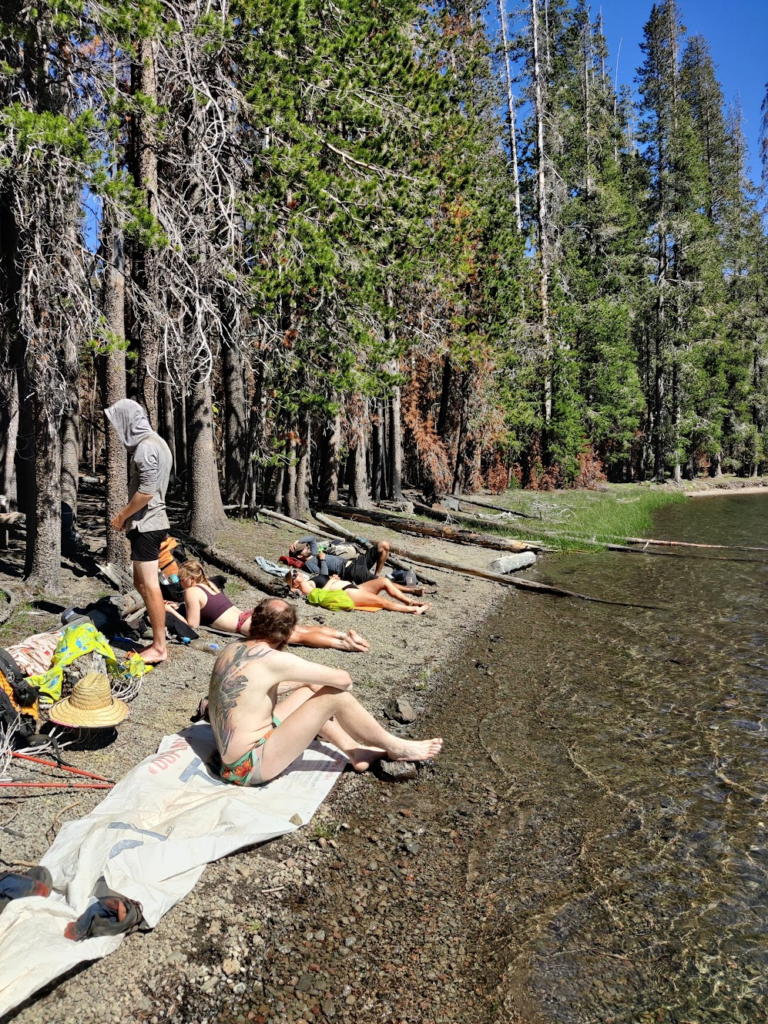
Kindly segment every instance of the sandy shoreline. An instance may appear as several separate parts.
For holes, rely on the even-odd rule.
[[[294,919],[291,904],[298,894],[313,900],[320,890],[319,877],[339,878],[333,865],[343,853],[349,829],[339,828],[353,812],[372,813],[379,822],[383,806],[419,788],[421,781],[393,782],[346,772],[316,819],[292,836],[234,856],[209,867],[198,887],[147,936],[131,935],[115,954],[50,987],[7,1018],[27,1024],[100,1021],[172,1020],[187,1022],[220,1019],[223,1006],[232,1006],[233,1021],[241,1016],[235,1004],[247,1006],[243,1020],[323,1019],[310,1013],[302,1018],[273,1012],[258,989],[272,941]],[[420,736],[431,728],[428,709],[434,702],[442,676],[449,674],[467,653],[484,619],[508,590],[492,583],[431,568],[425,571],[437,584],[430,614],[420,617],[322,612],[325,624],[354,626],[372,641],[370,655],[302,651],[308,658],[350,670],[358,697],[382,720],[399,696],[406,697],[420,714],[409,734]],[[76,752],[68,758],[76,765],[117,779],[154,749],[162,736],[185,726],[205,690],[212,657],[204,652],[174,647],[170,663],[148,678],[115,742],[101,750]],[[84,791],[73,806],[72,793],[14,799],[3,809],[17,836],[2,836],[2,866],[20,861],[36,862],[64,821],[87,814],[99,801],[100,794]],[[257,552],[273,559],[284,550],[294,531],[265,524],[232,521],[218,539],[219,548],[251,565]],[[476,567],[486,567],[495,553],[426,539],[413,540],[408,545]],[[26,633],[42,631],[55,620],[33,608],[23,618]],[[233,581],[228,590],[242,608],[259,599],[259,593]],[[334,993],[328,997],[353,1011],[352,1021],[362,1020],[353,991],[344,996]],[[69,593],[81,601],[91,582],[71,580]],[[301,606],[300,621],[313,621],[312,608]],[[14,772],[14,777],[41,778],[37,773]],[[365,535],[383,537],[387,532],[371,528]],[[461,740],[447,735],[448,746]]]

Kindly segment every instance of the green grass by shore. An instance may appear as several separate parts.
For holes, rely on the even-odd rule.
[[[608,485],[603,491],[571,490],[552,492],[510,491],[500,496],[477,495],[476,500],[537,517],[533,519],[514,518],[501,520],[497,523],[467,524],[469,528],[516,538],[540,540],[555,550],[574,550],[598,548],[607,543],[620,543],[628,537],[652,537],[654,514],[665,505],[686,501],[685,496],[678,490],[634,484]],[[475,511],[483,515],[482,510],[464,504],[461,512]],[[488,515],[500,514],[489,509]]]

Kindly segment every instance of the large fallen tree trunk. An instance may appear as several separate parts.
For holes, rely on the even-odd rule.
[[[534,581],[501,575],[440,559],[421,553],[416,553],[398,545],[392,545],[393,552],[412,562],[436,567],[458,573],[469,575],[521,589],[535,591],[561,597],[568,597],[586,601],[623,607],[633,607],[649,609],[655,609],[659,606],[616,601],[608,599],[597,598]],[[327,527],[349,533],[321,513],[316,512],[315,517]]]
[[[508,552],[518,553],[526,551],[537,551],[543,549],[540,544],[465,530],[449,525],[432,526],[406,519],[401,519],[390,514],[372,510],[360,510],[334,504],[323,506],[326,511],[337,516],[375,525],[379,525],[398,532],[402,532],[444,540],[460,544],[478,546]]]
[[[260,591],[272,597],[285,597],[288,588],[282,583],[265,581],[255,574],[250,568],[239,561],[212,548],[191,537],[185,537],[179,533],[180,538],[187,542],[209,562],[217,567],[238,575]]]

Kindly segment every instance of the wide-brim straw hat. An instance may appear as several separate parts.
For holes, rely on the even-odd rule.
[[[109,680],[105,674],[90,672],[75,684],[70,695],[52,706],[49,711],[49,719],[55,723],[66,726],[88,728],[103,728],[117,725],[129,715],[129,709],[126,702],[112,697]]]

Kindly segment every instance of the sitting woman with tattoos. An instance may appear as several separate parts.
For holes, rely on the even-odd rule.
[[[296,610],[284,600],[266,599],[253,610],[247,640],[229,646],[218,658],[213,669],[208,697],[210,721],[221,758],[221,778],[236,785],[261,785],[279,776],[318,735],[342,749],[357,771],[365,771],[376,758],[418,762],[436,757],[443,746],[441,737],[415,742],[389,734],[351,694],[352,683],[349,673],[306,661],[283,650],[296,624]],[[278,694],[289,693],[278,705]]]

